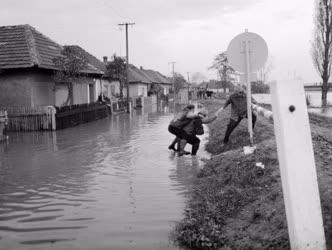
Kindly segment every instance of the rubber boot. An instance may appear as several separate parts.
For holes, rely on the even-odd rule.
[[[181,156],[185,154],[187,153],[184,151],[185,145],[186,147],[187,141],[182,139],[181,138],[179,145],[179,150],[178,155]]]
[[[179,142],[180,140],[176,137],[168,148],[169,150],[178,151],[179,149]],[[176,145],[177,143],[177,148],[175,147]]]
[[[196,155],[199,148],[200,142],[193,144],[192,149],[192,153],[190,154],[195,155]]]

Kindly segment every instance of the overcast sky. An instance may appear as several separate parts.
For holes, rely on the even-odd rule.
[[[77,44],[100,59],[105,55],[110,57],[113,53],[125,56],[125,32],[119,29],[118,23],[127,22],[133,22],[137,23],[129,31],[130,56],[129,61],[137,66],[154,69],[169,76],[171,69],[170,61],[176,61],[175,70],[187,76],[186,72],[201,72],[209,78],[216,78],[216,73],[208,69],[212,62],[215,55],[226,50],[229,43],[233,37],[247,29],[262,36],[267,42],[274,66],[268,80],[278,80],[295,75],[302,78],[305,83],[318,81],[320,80],[313,66],[310,54],[310,41],[312,37],[314,0],[174,0],[96,0],[92,1],[84,0],[31,0],[27,1],[19,0],[1,0],[0,15],[0,26],[22,24],[29,24],[58,43],[68,45]]]

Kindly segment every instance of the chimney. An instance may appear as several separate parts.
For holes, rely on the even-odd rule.
[[[140,70],[143,70],[143,68],[144,67],[140,66]]]
[[[106,63],[108,62],[108,57],[107,56],[103,56],[103,62]]]

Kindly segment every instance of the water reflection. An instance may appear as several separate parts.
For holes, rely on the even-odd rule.
[[[46,133],[32,133],[10,134],[9,144],[0,144],[0,249],[178,249],[167,240],[173,222],[181,218],[184,205],[184,195],[190,187],[201,164],[200,157],[207,157],[201,148],[198,159],[189,156],[178,158],[168,151],[167,147],[172,138],[167,131],[168,123],[173,116],[167,107],[161,105],[134,111],[132,114],[124,114],[61,131]]]

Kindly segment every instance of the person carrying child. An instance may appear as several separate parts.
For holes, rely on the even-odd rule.
[[[219,113],[222,109],[218,110],[212,117],[207,117],[207,113],[208,113],[206,109],[201,109],[195,117],[191,119],[189,123],[183,127],[183,131],[187,134],[182,139],[177,137],[173,142],[170,149],[172,149],[176,151],[175,148],[175,144],[179,142],[178,147],[179,151],[178,155],[181,156],[185,154],[189,154],[190,153],[184,150],[184,149],[187,143],[191,144],[192,148],[191,155],[196,155],[200,145],[200,139],[196,136],[204,134],[204,131],[203,124],[207,124],[213,122],[217,117]]]
[[[191,120],[198,116],[194,113],[195,106],[191,104],[189,104],[184,108],[180,114],[171,121],[168,127],[168,131],[172,134],[176,136],[176,137],[168,148],[171,150],[178,151],[174,148],[177,143],[179,144],[178,149],[180,149],[181,147],[181,140],[183,140],[182,143],[183,147],[182,148],[184,148],[186,139],[188,139],[188,135],[183,129],[185,126],[189,124]]]

